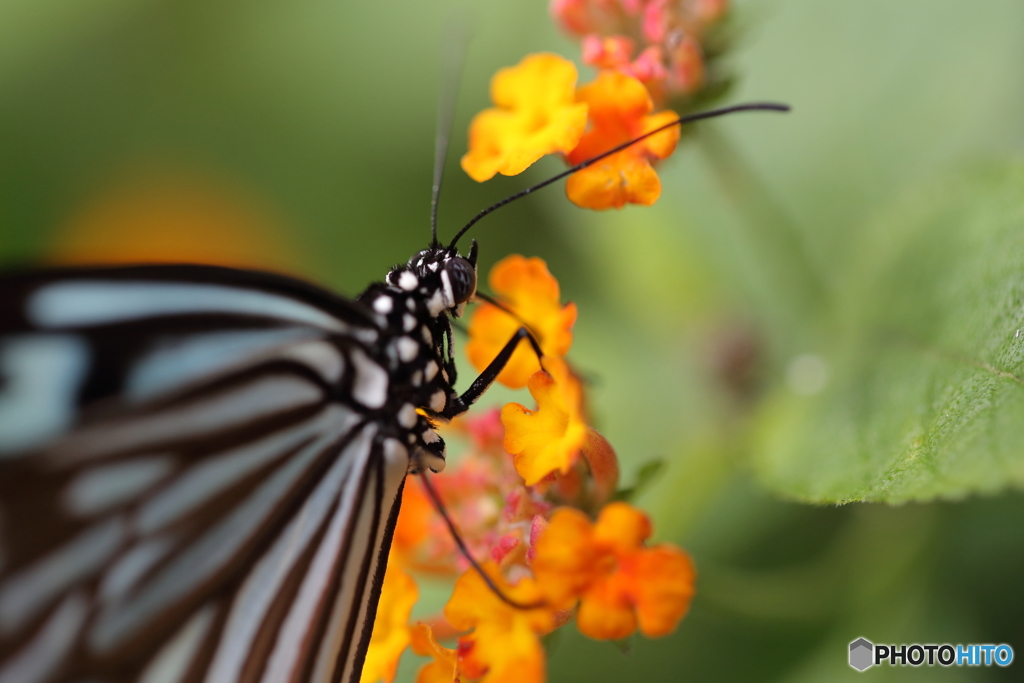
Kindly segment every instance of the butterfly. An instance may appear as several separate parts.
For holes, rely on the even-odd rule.
[[[368,645],[406,474],[444,468],[446,446],[433,427],[466,411],[486,391],[524,339],[541,356],[537,341],[524,325],[464,392],[457,392],[451,321],[477,293],[477,243],[463,257],[456,243],[483,215],[621,149],[622,145],[481,211],[446,247],[435,240],[352,300],[283,275],[212,266],[180,265],[32,270],[0,276],[0,683],[110,682],[185,683],[357,682]],[[687,117],[670,125],[732,111],[776,105],[743,105]]]

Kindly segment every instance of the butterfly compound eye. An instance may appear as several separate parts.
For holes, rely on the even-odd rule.
[[[469,300],[475,292],[476,286],[476,271],[473,265],[465,259],[460,257],[456,257],[446,261],[445,270],[449,278],[455,303],[460,304]]]

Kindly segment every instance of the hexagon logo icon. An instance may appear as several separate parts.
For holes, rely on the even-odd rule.
[[[850,643],[849,648],[849,665],[853,668],[862,672],[873,665],[873,644],[862,637]]]

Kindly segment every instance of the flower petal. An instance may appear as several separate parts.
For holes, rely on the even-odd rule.
[[[695,572],[688,554],[668,543],[646,549],[643,544],[651,534],[651,525],[646,515],[626,503],[618,502],[604,507],[595,525],[579,511],[568,508],[558,509],[536,543],[532,569],[549,603],[560,608],[570,608],[578,598],[577,626],[582,633],[596,639],[619,639],[629,636],[638,626],[645,635],[653,637],[666,635],[671,632],[686,613],[694,592]]]
[[[625,204],[630,203],[648,206],[654,204],[660,196],[661,188],[660,179],[648,160],[624,150],[574,174],[566,182],[566,195],[576,206],[598,210],[613,208],[622,208]]]
[[[649,116],[653,106],[649,92],[638,79],[619,71],[602,71],[595,81],[580,88],[577,97],[590,105],[590,127],[567,158],[570,164],[577,164],[674,121],[677,117],[674,112],[668,111]],[[566,184],[566,195],[579,206],[596,209],[620,208],[627,203],[652,205],[660,195],[660,182],[651,162],[665,158],[674,151],[680,132],[676,125],[573,174]]]
[[[547,606],[525,609],[513,607],[500,599],[474,569],[464,573],[457,581],[451,598],[445,608],[445,616],[453,627],[462,630],[473,629],[472,633],[459,638],[459,667],[470,679],[483,676],[482,683],[540,683],[544,680],[545,662],[544,651],[537,636],[548,633],[556,627],[556,611]],[[506,596],[521,603],[537,603],[542,595],[533,579],[523,579],[511,586],[506,582],[493,562],[487,562],[482,567]]]
[[[413,578],[403,571],[399,562],[389,562],[385,576],[372,633],[360,681],[364,683],[373,683],[378,680],[388,683],[394,680],[399,660],[410,641],[411,636],[408,623],[412,608],[418,598],[418,589]]]
[[[567,473],[577,458],[588,436],[588,428],[582,417],[582,391],[578,381],[570,372],[565,362],[558,357],[545,357],[543,370],[532,375],[527,386],[538,407],[532,411],[517,403],[506,404],[502,410],[502,421],[506,430],[504,442],[505,450],[514,456],[514,466],[527,485],[533,486],[553,471]]]
[[[532,568],[540,586],[546,597],[554,606],[564,609],[571,608],[583,592],[594,580],[599,568],[600,551],[593,542],[593,526],[590,520],[581,512],[572,508],[558,508],[536,542]]]
[[[658,637],[670,634],[687,612],[695,590],[696,572],[688,555],[677,547],[664,544],[646,550],[637,556],[628,571],[632,574],[631,584],[641,631],[648,637]]]
[[[652,533],[652,528],[649,519],[643,512],[624,502],[613,502],[602,509],[594,530],[594,541],[619,553],[625,553],[634,551],[642,546]]]
[[[578,312],[574,304],[561,305],[559,285],[542,259],[512,255],[500,261],[490,270],[489,281],[492,290],[513,315],[493,305],[483,304],[475,309],[469,325],[469,340],[466,346],[466,353],[471,363],[481,372],[490,363],[524,323],[536,334],[546,356],[564,356],[572,344],[572,329]],[[520,388],[526,385],[531,375],[541,369],[538,360],[527,340],[522,340],[496,381],[512,388]]]
[[[430,657],[434,660],[420,668],[415,683],[451,683],[459,679],[458,658],[456,650],[443,647],[437,641],[430,627],[422,623],[418,623],[411,628],[411,647],[416,654]]]
[[[587,105],[576,101],[574,88],[577,78],[575,64],[557,55],[541,53],[527,56],[516,66],[500,70],[491,81],[491,97],[496,107],[479,112],[470,125],[469,151],[462,159],[462,167],[473,179],[482,182],[496,174],[513,175],[520,173],[544,155],[556,152],[568,152],[578,143],[586,125]]]

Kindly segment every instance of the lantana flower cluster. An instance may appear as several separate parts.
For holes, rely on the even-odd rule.
[[[576,315],[574,304],[561,305],[559,286],[541,259],[513,255],[493,266],[489,286],[501,305],[479,304],[470,321],[466,353],[477,370],[486,365],[521,325],[531,330],[544,352],[540,360],[527,342],[522,342],[497,380],[511,388],[527,388],[533,400],[531,407],[516,403],[456,421],[446,428],[450,443],[460,436],[470,447],[443,475],[430,479],[469,550],[494,585],[516,605],[503,600],[461,554],[417,476],[408,479],[363,675],[364,683],[393,680],[399,659],[407,647],[431,660],[418,671],[417,683],[481,680],[487,683],[541,683],[547,677],[542,637],[571,622],[586,636],[601,640],[621,640],[637,631],[649,637],[669,635],[687,612],[694,590],[695,572],[688,554],[670,544],[647,545],[653,529],[646,515],[617,496],[618,462],[610,443],[589,425],[585,404],[585,387],[566,359]],[[454,590],[441,615],[414,622],[409,617],[419,594],[413,575],[455,577]]]
[[[581,40],[583,62],[599,70],[594,81],[579,86],[576,66],[565,58],[549,53],[530,54],[515,66],[499,70],[491,82],[492,108],[479,112],[470,125],[468,153],[462,158],[462,169],[480,183],[498,174],[517,175],[547,154],[560,154],[569,165],[577,164],[673,122],[679,115],[665,106],[686,106],[709,82],[703,39],[727,16],[727,0],[551,0],[551,14],[564,30]],[[566,196],[578,206],[594,209],[621,208],[628,203],[651,205],[660,197],[661,183],[653,165],[674,153],[681,131],[673,126],[573,174],[566,183]]]

